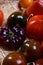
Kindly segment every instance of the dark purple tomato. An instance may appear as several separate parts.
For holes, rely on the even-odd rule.
[[[21,46],[21,47],[20,51],[25,57],[28,63],[29,62],[30,62],[34,61],[40,57],[40,43],[39,42],[32,39],[28,40]]]
[[[7,48],[11,50],[12,49],[13,49],[17,50],[21,45],[23,43],[25,39],[25,34],[24,29],[19,26],[16,26],[12,28],[12,31],[11,29],[7,27],[3,28],[0,28],[0,44],[4,46],[3,47],[7,49]]]
[[[15,26],[16,25],[18,25],[24,28],[25,28],[26,22],[27,22],[26,18],[22,12],[15,12],[11,14],[8,18],[7,22],[7,26],[11,28]]]

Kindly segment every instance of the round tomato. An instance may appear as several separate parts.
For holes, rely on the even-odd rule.
[[[43,58],[39,59],[35,61],[35,65],[43,65]]]
[[[33,39],[29,39],[25,41],[21,47],[20,51],[25,57],[27,62],[33,62],[37,59],[40,58],[40,42]]]
[[[37,15],[32,17],[31,17],[29,21],[27,22],[26,27],[26,33],[27,37],[36,39],[37,40],[41,40],[39,41],[43,40],[43,15]]]
[[[33,3],[30,7],[28,6],[25,12],[26,17],[30,17],[28,16],[33,15],[33,16],[36,15],[43,14],[43,2],[35,1],[37,2],[33,2]]]
[[[41,54],[41,58],[43,58],[43,41],[42,41],[40,46]]]
[[[19,5],[24,8],[26,8],[32,4],[33,2],[33,0],[20,0]]]
[[[3,12],[0,10],[0,27],[2,25],[4,18]]]

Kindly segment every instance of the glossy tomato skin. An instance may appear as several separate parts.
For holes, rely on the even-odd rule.
[[[25,57],[28,63],[29,62],[34,62],[36,59],[40,58],[40,43],[37,41],[33,39],[28,39],[21,47],[20,51]]]
[[[0,9],[0,27],[2,24],[4,19],[4,15],[2,11]]]
[[[0,27],[0,45],[2,45],[4,49],[9,50],[15,50],[19,49],[20,45],[21,46],[25,39],[26,38],[24,29],[19,26],[15,26],[11,29],[7,27],[2,28],[4,27]]]
[[[43,65],[43,58],[39,59],[35,61],[35,65]]]
[[[42,40],[40,48],[41,52],[41,58],[43,58],[43,42]]]
[[[31,15],[35,16],[33,15],[43,14],[43,5],[42,1],[40,5],[40,0],[38,1],[33,2],[33,3],[29,8],[28,6],[25,12],[26,17],[29,17]]]
[[[8,54],[3,61],[3,65],[27,65],[26,62],[26,61],[23,55],[22,55],[18,52],[15,52]]]
[[[26,34],[28,38],[33,38],[40,41],[43,40],[43,15],[38,15],[34,16],[31,18],[30,19],[27,23],[26,26]]]
[[[19,5],[24,8],[26,8],[32,4],[33,2],[33,0],[20,0]]]
[[[18,25],[22,27],[23,28],[25,28],[27,20],[23,13],[21,12],[13,12],[8,18],[7,22],[7,26],[11,28],[12,28],[16,25]]]

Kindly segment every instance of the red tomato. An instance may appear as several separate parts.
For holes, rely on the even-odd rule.
[[[29,21],[27,22],[26,27],[26,33],[27,37],[36,39],[37,40],[43,40],[43,15],[37,15],[32,17],[31,17]]]
[[[4,17],[3,13],[0,9],[0,27],[2,25]]]
[[[43,59],[42,58],[35,61],[35,65],[43,65]]]
[[[35,1],[37,2],[33,2],[33,3],[29,8],[28,6],[25,12],[26,17],[30,17],[28,16],[32,14],[35,15],[43,14],[43,2],[39,1]]]

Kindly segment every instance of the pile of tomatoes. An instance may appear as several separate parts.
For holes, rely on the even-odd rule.
[[[8,18],[7,22],[5,26],[11,29],[12,31],[14,29],[14,35],[16,36],[20,34],[17,30],[18,33],[15,35],[15,29],[12,27],[18,26],[16,27],[20,26],[18,27],[23,29],[21,30],[24,30],[25,34],[22,32],[20,33],[25,35],[25,39],[22,35],[20,37],[24,38],[24,42],[23,39],[20,41],[23,41],[22,44],[19,45],[20,44],[19,43],[15,45],[18,45],[17,47],[19,46],[19,48],[15,49],[17,50],[13,49],[17,52],[9,54],[7,57],[6,56],[3,62],[3,65],[12,65],[13,62],[13,65],[27,65],[28,62],[30,64],[28,65],[33,65],[32,61],[33,63],[34,61],[35,65],[43,65],[43,1],[41,0],[33,0],[35,1],[31,0],[20,0],[18,4],[20,11],[21,12],[15,12],[11,14]],[[2,11],[0,9],[0,28],[2,26],[4,18],[4,15]],[[12,48],[13,47],[12,44],[12,41],[11,44]],[[5,46],[7,45],[2,44]],[[26,9],[25,10],[25,11],[22,10]],[[15,47],[17,46],[14,46],[14,48]],[[18,52],[16,51],[19,50]],[[18,30],[20,31],[20,29]],[[13,44],[14,45],[16,44]]]

